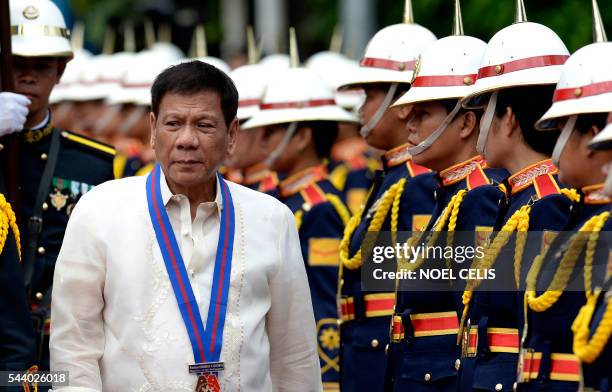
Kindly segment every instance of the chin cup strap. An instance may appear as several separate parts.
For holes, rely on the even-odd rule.
[[[429,148],[442,135],[449,125],[455,118],[462,106],[458,101],[453,109],[445,118],[436,130],[432,133],[424,140],[417,145],[408,149],[408,152],[413,156],[420,154]]]
[[[498,95],[498,91],[494,91],[491,96],[480,124],[479,136],[477,142],[476,148],[478,153],[486,158],[486,146],[488,135],[489,134],[496,108]]]
[[[556,142],[554,149],[552,153],[552,161],[554,165],[558,167],[560,158],[563,151],[569,139],[574,131],[576,122],[578,116],[574,115],[569,117],[559,137]]]
[[[381,120],[384,114],[391,104],[399,85],[398,83],[392,83],[383,101],[369,122],[361,127],[360,132],[361,135],[364,139],[368,137]]]
[[[293,122],[289,124],[289,125],[282,140],[272,152],[271,152],[269,157],[265,159],[264,163],[267,167],[271,167],[272,165],[278,158],[283,152],[289,143],[291,139],[297,130],[298,122]]]

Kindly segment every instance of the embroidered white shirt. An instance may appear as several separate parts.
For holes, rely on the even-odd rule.
[[[194,363],[192,348],[175,299],[149,217],[144,176],[106,182],[84,195],[73,211],[55,268],[50,348],[52,369],[69,371],[70,387],[54,388],[58,392],[87,391],[194,391],[197,377],[188,373],[188,365]],[[228,182],[236,212],[236,227],[228,306],[221,357],[226,367],[220,378],[222,391],[321,391],[321,386],[314,320],[308,284],[293,215],[285,206],[271,197]],[[161,182],[162,198],[171,221],[205,326],[208,310],[222,206],[218,183],[216,201],[200,204],[192,223],[188,199],[182,195],[172,195],[162,175]]]

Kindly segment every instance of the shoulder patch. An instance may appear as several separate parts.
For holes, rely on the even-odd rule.
[[[427,227],[431,218],[431,215],[423,214],[414,214],[412,217],[412,230],[413,232],[417,232],[424,231]]]
[[[110,156],[110,157],[114,157],[116,153],[116,149],[111,146],[92,139],[90,138],[67,131],[63,130],[61,133],[62,137],[70,141],[94,150],[102,152]]]
[[[308,261],[308,265],[313,266],[338,266],[339,258],[340,239],[332,238],[310,238],[309,241]]]
[[[300,191],[300,193],[304,200],[304,204],[303,209],[307,211],[314,206],[318,204],[322,203],[326,201],[325,193],[323,191],[316,183],[312,183]]]
[[[544,175],[538,176],[533,179],[533,184],[535,188],[538,198],[539,199],[552,194],[557,194],[561,193],[560,189],[557,183],[552,174],[549,173]]]

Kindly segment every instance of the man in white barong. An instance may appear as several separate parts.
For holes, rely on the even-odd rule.
[[[111,181],[96,187],[81,199],[72,213],[55,269],[50,347],[52,371],[69,371],[69,386],[55,386],[54,391],[277,391],[306,392],[322,390],[312,306],[294,218],[289,209],[271,197],[224,180],[216,173],[225,156],[233,150],[239,125],[236,116],[239,95],[229,77],[212,66],[196,60],[171,67],[160,74],[152,85],[151,142],[158,163],[150,175]]]

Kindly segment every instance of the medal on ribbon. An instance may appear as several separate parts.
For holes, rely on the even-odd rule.
[[[164,262],[192,347],[195,363],[188,368],[189,373],[199,375],[195,392],[220,392],[219,374],[224,370],[224,364],[220,360],[230,284],[235,225],[235,211],[229,187],[223,178],[218,174],[223,207],[221,215],[220,231],[216,254],[212,287],[206,327],[204,327],[199,308],[192,289],[180,250],[161,196],[160,183],[160,167],[158,163],[147,178],[146,187],[148,210]]]

